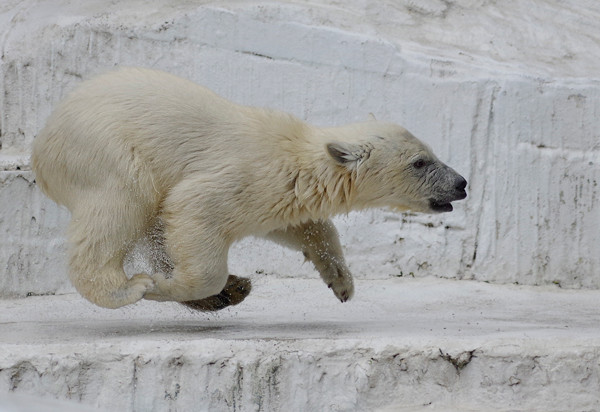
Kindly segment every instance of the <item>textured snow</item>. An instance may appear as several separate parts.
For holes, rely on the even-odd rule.
[[[469,197],[450,214],[413,216],[381,211],[356,212],[337,220],[351,267],[358,278],[384,278],[402,273],[525,284],[559,283],[565,287],[600,287],[599,191],[600,131],[600,91],[596,65],[600,58],[600,5],[593,1],[500,2],[456,1],[329,1],[318,4],[303,1],[251,2],[132,1],[113,3],[98,0],[83,2],[27,0],[0,5],[2,60],[0,68],[1,153],[0,201],[4,210],[12,209],[16,198],[20,208],[1,217],[0,263],[8,273],[0,278],[0,295],[9,296],[67,290],[62,237],[69,216],[38,193],[27,165],[30,144],[58,99],[85,77],[117,65],[151,66],[188,77],[237,102],[286,110],[316,125],[337,124],[365,119],[370,111],[383,120],[399,122],[432,146],[439,157],[469,179]],[[297,255],[249,238],[233,250],[231,273],[247,274],[259,271],[282,276],[311,276],[313,272]]]
[[[547,287],[530,287],[432,278],[416,279],[412,278],[358,281],[355,301],[340,304],[320,280],[276,279],[265,275],[256,277],[253,293],[241,304],[213,315],[194,313],[174,303],[145,302],[113,311],[96,308],[76,294],[0,301],[0,392],[25,393],[42,398],[73,400],[112,411],[142,410],[277,411],[308,410],[339,411],[414,410],[559,411],[596,410],[600,407],[597,385],[600,379],[600,332],[597,327],[599,291],[578,291]]]

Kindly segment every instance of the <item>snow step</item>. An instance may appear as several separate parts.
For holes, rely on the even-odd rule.
[[[392,278],[388,280],[358,281],[355,299],[342,305],[318,279],[278,279],[256,274],[252,294],[238,306],[213,314],[193,312],[175,303],[143,302],[116,310],[97,308],[75,294],[0,300],[0,391],[49,399],[72,400],[109,410],[299,411],[304,410],[379,411],[430,410],[507,410],[524,411],[597,410],[600,406],[597,387],[600,376],[600,329],[597,322],[600,291],[492,284],[431,278]]]

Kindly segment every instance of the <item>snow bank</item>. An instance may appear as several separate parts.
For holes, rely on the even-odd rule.
[[[172,303],[145,302],[112,311],[97,308],[76,294],[0,301],[0,406],[3,393],[82,402],[109,411],[209,410],[214,411],[432,411],[580,411],[600,409],[597,387],[600,379],[600,332],[597,327],[597,307],[600,291],[575,291],[549,287],[531,287],[438,279],[395,279],[358,281],[356,299],[344,305],[336,301],[321,280],[281,279],[257,276],[254,293],[240,305],[212,315],[202,315]]]
[[[68,288],[62,235],[69,215],[41,196],[34,185],[27,158],[30,144],[58,99],[76,84],[92,74],[117,65],[137,65],[163,69],[198,82],[236,102],[285,110],[317,125],[336,124],[365,119],[368,113],[402,124],[433,147],[438,156],[469,179],[467,202],[459,202],[452,215],[403,215],[377,210],[337,218],[351,268],[358,278],[381,278],[413,274],[528,284],[558,283],[567,287],[600,288],[600,225],[598,181],[600,176],[600,82],[596,72],[600,54],[600,4],[589,0],[484,3],[473,1],[325,1],[319,5],[305,1],[281,1],[259,4],[242,2],[130,1],[113,4],[98,0],[83,2],[27,0],[0,4],[0,41],[3,47],[0,68],[0,269],[0,296],[55,292]],[[264,272],[280,276],[316,276],[294,253],[250,239],[235,247],[230,263],[232,273]]]

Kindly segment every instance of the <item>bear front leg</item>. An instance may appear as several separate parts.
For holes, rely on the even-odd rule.
[[[165,236],[167,254],[171,257],[172,267],[171,273],[154,273],[155,288],[144,295],[145,299],[161,301],[175,301],[180,302],[200,300],[219,294],[225,287],[228,279],[227,256],[229,245],[208,231],[197,228],[192,231],[188,225],[176,225],[167,220]],[[164,269],[168,269],[170,265],[165,265]],[[211,238],[208,238],[207,234],[212,234]]]
[[[224,288],[217,294],[201,299],[184,301],[180,303],[192,309],[200,311],[215,311],[223,309],[229,306],[240,304],[247,297],[251,290],[251,283],[250,279],[229,275]],[[164,223],[160,216],[146,235],[145,240],[149,248],[153,270],[153,278],[168,279],[172,278],[173,274],[174,264],[170,256],[167,254],[164,230]]]
[[[226,202],[215,199],[220,195],[226,195],[220,188],[211,192],[212,184],[201,175],[188,178],[178,183],[165,198],[162,210],[151,238],[157,249],[164,248],[169,259],[166,264],[157,264],[158,268],[171,273],[155,274],[154,279],[156,287],[144,296],[146,299],[162,301],[176,301],[199,310],[217,310],[242,301],[250,291],[249,281],[230,276],[228,272],[227,259],[231,240],[226,234],[230,232],[229,221],[220,217],[229,215],[223,206]]]
[[[341,302],[345,302],[353,296],[354,288],[352,276],[346,264],[343,254],[337,231],[331,220],[310,221],[296,226],[290,226],[284,229],[274,231],[268,234],[267,238],[283,245],[302,252],[307,260],[312,262],[323,280]]]
[[[247,297],[251,290],[251,283],[250,279],[236,276],[234,275],[229,275],[227,282],[223,290],[218,294],[199,300],[185,301],[180,303],[192,309],[200,311],[217,311],[240,303]]]

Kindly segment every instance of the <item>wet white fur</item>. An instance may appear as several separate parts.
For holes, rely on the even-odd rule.
[[[388,206],[427,212],[427,194],[407,173],[410,162],[417,156],[434,157],[427,147],[399,126],[374,121],[335,128],[315,128],[285,113],[237,105],[192,82],[159,71],[125,68],[99,76],[82,83],[56,109],[35,141],[32,160],[38,186],[51,198],[71,210],[72,220],[68,229],[70,278],[77,290],[85,297],[100,306],[113,308],[133,303],[142,298],[181,301],[201,299],[219,293],[228,278],[227,255],[232,242],[249,235],[264,236],[304,252],[339,299],[349,299],[353,293],[352,277],[345,263],[337,233],[328,218],[333,215],[371,206]],[[170,276],[139,274],[128,280],[123,270],[123,258],[136,241],[149,233],[159,220],[163,223],[166,251],[175,264]],[[331,157],[332,150],[344,155],[343,161]]]

